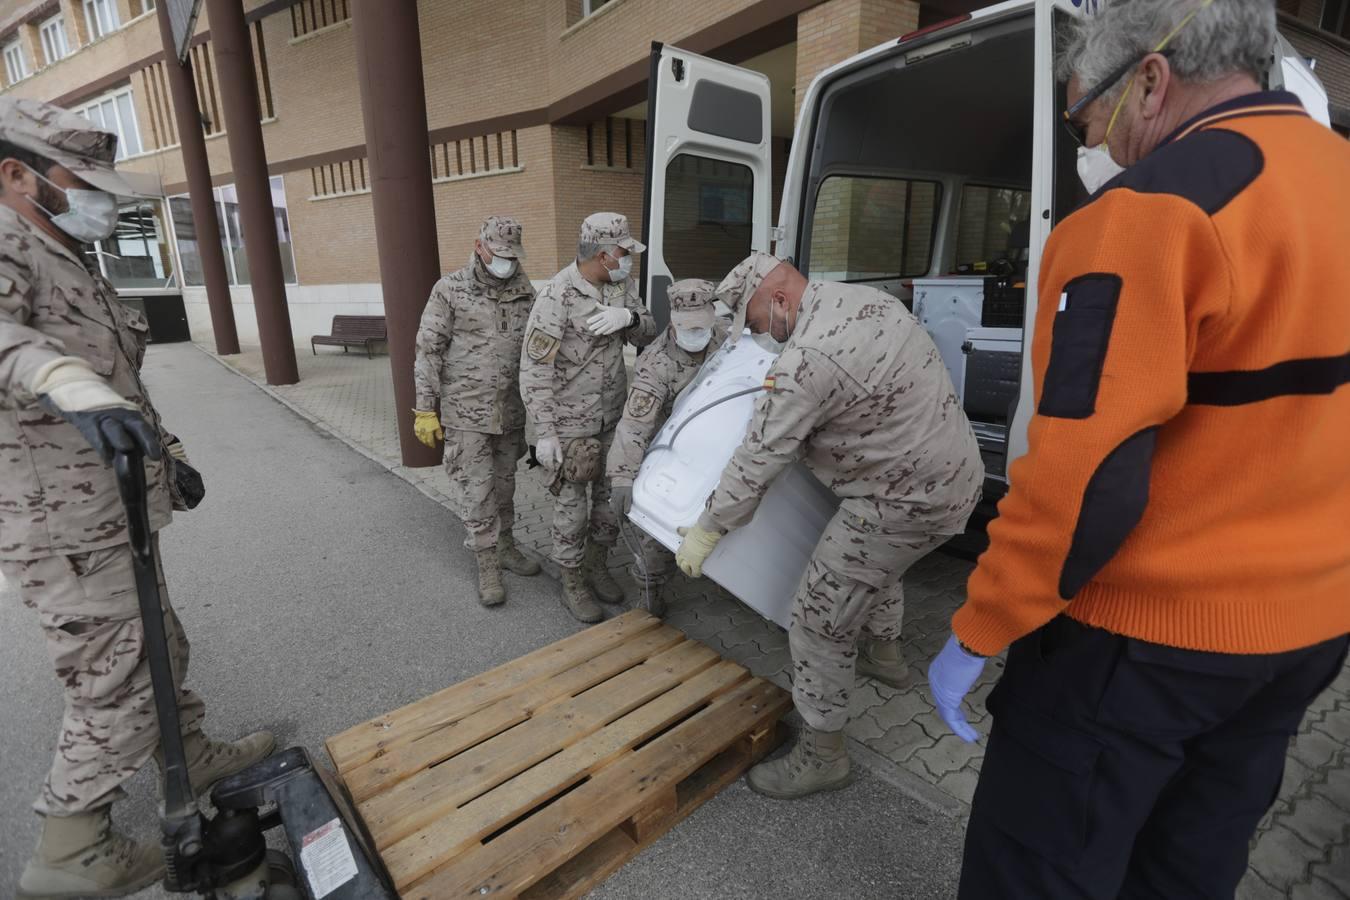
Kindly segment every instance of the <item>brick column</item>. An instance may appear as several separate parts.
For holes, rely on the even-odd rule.
[[[920,5],[916,0],[828,0],[799,14],[797,48],[795,113],[800,113],[802,100],[811,82],[821,71],[858,53],[917,28]]]
[[[90,38],[81,0],[61,0],[60,7],[65,19],[68,43],[71,51],[86,45],[90,42]]]

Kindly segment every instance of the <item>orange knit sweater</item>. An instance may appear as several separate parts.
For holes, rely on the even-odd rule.
[[[1199,650],[1245,654],[1299,649],[1350,631],[1350,143],[1309,119],[1291,95],[1263,92],[1221,105],[1195,120],[1064,221],[1051,236],[1044,255],[1032,352],[1038,408],[1029,429],[1029,452],[1010,468],[1010,487],[953,628],[961,641],[978,653],[993,654],[1063,612],[1085,623],[1146,641]]]

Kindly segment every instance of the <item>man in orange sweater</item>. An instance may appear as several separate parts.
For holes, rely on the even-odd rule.
[[[934,700],[947,723],[967,741],[975,737],[960,709],[986,658],[1011,646],[1004,675],[988,701],[994,723],[969,822],[961,887],[962,898],[1231,897],[1246,867],[1249,838],[1279,790],[1288,743],[1309,704],[1343,669],[1350,629],[1350,194],[1350,145],[1309,118],[1293,94],[1261,91],[1260,80],[1275,39],[1275,13],[1269,0],[1136,0],[1108,5],[1070,40],[1060,73],[1069,80],[1067,121],[1083,142],[1080,170],[1093,196],[1054,231],[1045,249],[1032,351],[1037,403],[1027,454],[1010,468],[1011,487],[953,626],[954,634],[929,671]]]

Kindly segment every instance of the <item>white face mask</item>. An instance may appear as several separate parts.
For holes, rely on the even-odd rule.
[[[1095,194],[1107,183],[1125,170],[1112,157],[1105,142],[1090,148],[1080,147],[1078,151],[1077,168],[1080,179],[1090,194]]]
[[[30,169],[38,178],[65,194],[69,209],[59,214],[54,214],[33,199],[34,204],[47,213],[52,224],[80,242],[91,243],[108,239],[115,231],[118,221],[117,197],[104,191],[89,189],[62,188],[35,170]]]
[[[491,275],[499,279],[506,279],[514,275],[517,270],[518,262],[515,258],[507,258],[494,255],[491,261],[485,266]]]
[[[611,282],[616,283],[621,283],[627,281],[631,275],[632,265],[632,258],[630,254],[617,259],[618,268],[608,270],[608,277]]]
[[[675,328],[675,339],[678,346],[687,352],[694,353],[700,352],[706,348],[710,342],[712,334],[711,328]]]

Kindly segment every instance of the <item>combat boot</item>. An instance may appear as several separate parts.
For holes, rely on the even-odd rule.
[[[663,616],[668,606],[668,594],[670,590],[670,581],[649,583],[644,590],[641,586],[643,582],[639,581],[639,597],[638,606],[659,618]]]
[[[780,758],[760,763],[751,769],[747,777],[748,785],[758,793],[777,799],[798,799],[818,792],[837,790],[850,784],[853,779],[843,731],[825,732],[804,725],[790,753]]]
[[[610,604],[621,603],[624,598],[623,590],[608,571],[607,563],[609,547],[593,540],[588,543],[583,569],[586,580],[600,601]]]
[[[884,640],[871,638],[864,640],[859,650],[857,661],[857,672],[895,688],[903,690],[912,686],[913,682],[912,674],[901,653],[898,639]]]
[[[592,623],[600,621],[603,616],[603,612],[590,593],[580,568],[561,567],[563,593],[562,596],[563,604],[574,617],[583,623]]]
[[[271,755],[275,751],[276,744],[274,736],[268,731],[257,731],[233,742],[220,742],[209,739],[202,732],[198,731],[184,737],[185,756],[188,761],[189,777],[194,794],[199,797],[205,796],[217,782],[241,771]],[[162,749],[156,748],[155,759],[160,768],[161,776],[161,788],[163,788],[163,760]]]
[[[17,896],[31,900],[39,898],[122,897],[150,886],[164,877],[165,869],[162,852],[157,846],[137,843],[113,830],[109,806],[67,817],[44,816],[40,840],[20,879]]]
[[[496,607],[506,602],[506,594],[502,583],[498,549],[493,547],[478,550],[476,554],[478,574],[478,597],[480,604],[486,607]]]
[[[538,575],[541,570],[539,563],[526,556],[518,549],[512,532],[508,529],[500,531],[497,547],[500,565],[508,571],[521,576],[531,576]]]

